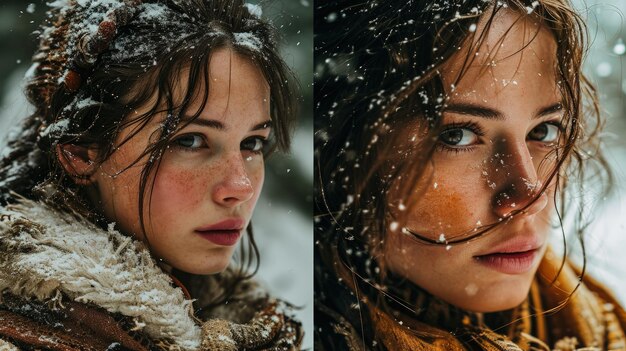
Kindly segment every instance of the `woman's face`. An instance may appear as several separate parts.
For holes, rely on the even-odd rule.
[[[550,32],[531,19],[519,20],[521,15],[511,10],[504,10],[497,14],[488,35],[462,79],[452,88],[466,55],[461,49],[441,71],[449,99],[443,114],[444,133],[440,134],[432,165],[427,171],[433,174],[432,182],[407,217],[406,223],[395,230],[389,230],[385,242],[385,257],[390,270],[407,278],[437,297],[464,309],[480,312],[498,311],[515,307],[525,299],[541,258],[546,250],[554,189],[550,188],[522,214],[509,218],[508,214],[529,204],[554,166],[554,159],[545,159],[557,141],[562,114],[555,73],[556,43]],[[444,243],[463,233],[470,234],[479,226],[503,222],[493,230],[475,240],[454,245],[427,245],[417,242],[404,228]],[[392,193],[396,204],[411,201]],[[402,205],[391,210],[393,215],[400,216]],[[479,21],[477,35],[483,29]]]
[[[138,212],[139,188],[143,161],[116,176],[113,176],[137,159],[149,144],[149,139],[159,133],[164,116],[157,116],[130,141],[120,146],[120,142],[133,131],[136,125],[126,127],[116,141],[117,148],[111,157],[100,166],[96,174],[99,201],[108,219],[116,222],[116,228],[147,243],[154,255],[173,267],[193,274],[209,274],[222,271],[228,265],[236,245],[249,223],[264,180],[264,144],[270,133],[270,97],[269,88],[259,69],[247,59],[226,48],[213,52],[210,63],[210,84],[207,104],[201,112],[199,118],[178,132],[164,154],[154,180],[150,198],[150,182],[147,187],[145,215],[146,231],[142,231]],[[200,106],[199,102],[189,109],[193,114]],[[187,84],[186,79],[178,83],[183,87]]]

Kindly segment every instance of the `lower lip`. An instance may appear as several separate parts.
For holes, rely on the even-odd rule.
[[[223,246],[232,246],[236,244],[241,234],[239,230],[216,230],[212,231],[197,231],[195,232],[205,239],[215,244]]]
[[[477,256],[476,259],[479,263],[493,269],[506,274],[522,274],[528,272],[532,268],[538,253],[538,249],[532,250],[522,252],[510,253],[499,253],[481,256]]]

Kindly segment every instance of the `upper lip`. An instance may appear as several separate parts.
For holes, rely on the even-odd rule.
[[[475,257],[497,254],[515,253],[531,251],[536,250],[543,246],[542,240],[536,235],[532,234],[533,235],[516,235],[512,238],[496,245],[487,252],[475,255]]]
[[[241,231],[243,228],[245,223],[244,219],[240,218],[229,218],[213,224],[206,225],[196,229],[196,231],[215,231],[232,230],[236,230]]]

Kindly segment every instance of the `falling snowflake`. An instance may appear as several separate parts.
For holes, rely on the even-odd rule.
[[[622,55],[626,53],[626,46],[621,38],[619,38],[613,48],[613,53],[617,55]]]
[[[393,221],[395,222],[390,223],[389,227],[391,231],[396,231],[399,226],[398,222],[397,222]]]

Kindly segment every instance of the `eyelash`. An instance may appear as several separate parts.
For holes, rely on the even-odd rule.
[[[482,127],[476,123],[467,121],[468,122],[457,122],[451,123],[445,126],[440,135],[451,130],[460,129],[467,129],[475,134],[480,137],[485,135],[484,131]],[[449,152],[453,152],[457,154],[461,152],[465,152],[471,150],[474,146],[456,147],[452,147],[438,140],[436,146],[437,150]]]
[[[268,138],[263,137],[259,136],[254,136],[252,137],[246,138],[242,143],[242,144],[247,141],[250,140],[259,140],[261,143],[261,148],[258,150],[246,150],[255,154],[265,154],[268,148],[269,142]]]
[[[552,120],[543,122],[544,123],[550,124],[556,126],[559,130],[561,132],[565,132],[565,127],[562,123],[561,120]]]
[[[542,123],[544,123],[558,127],[559,133],[564,133],[566,132],[566,128],[563,124],[561,120],[552,120],[550,121],[546,121]]]
[[[555,143],[541,143],[544,145],[540,145],[543,147],[549,149],[555,148],[555,144],[557,144],[561,134],[565,132],[565,127],[560,120],[553,120],[551,121],[544,121],[543,124],[553,125],[553,126],[557,127],[559,135],[558,134],[557,139]]]
[[[202,134],[192,133],[181,135],[173,139],[171,143],[171,147],[175,148],[184,152],[198,152],[203,149],[208,148],[206,140]],[[260,140],[262,145],[259,150],[247,149],[241,149],[243,150],[251,152],[255,154],[261,154],[265,153],[268,147],[269,143],[269,139],[262,136],[252,136],[243,140],[240,145],[252,140]],[[198,137],[202,139],[203,146],[198,147],[191,147],[183,146],[177,143],[180,140],[187,137]]]
[[[473,122],[459,122],[451,123],[445,126],[440,135],[451,130],[460,129],[465,129],[469,130],[475,134],[480,137],[485,135],[483,128],[479,125]],[[452,152],[456,154],[463,152],[470,151],[474,145],[470,146],[460,147],[452,147],[442,142],[438,141],[436,145],[436,149],[440,151]],[[565,131],[565,127],[560,120],[554,120],[550,121],[545,121],[541,123],[553,125],[559,129],[559,133],[563,133]],[[545,147],[550,147],[552,146],[545,145]]]

